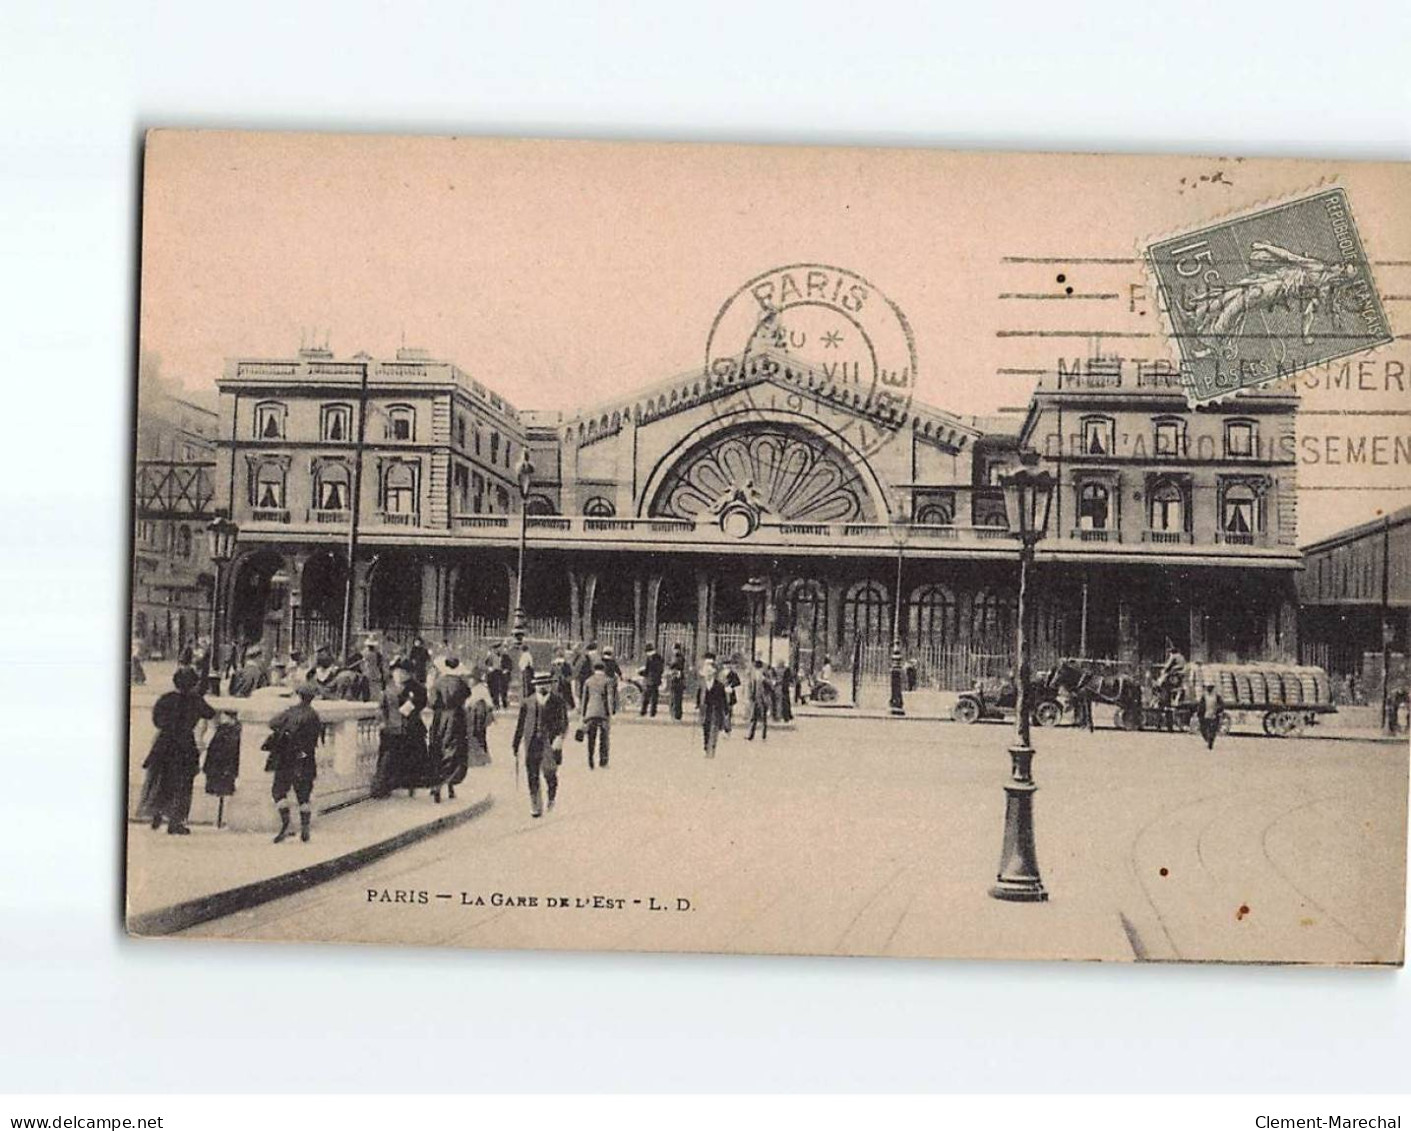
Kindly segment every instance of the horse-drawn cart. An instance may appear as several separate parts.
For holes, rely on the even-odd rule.
[[[1320,715],[1334,713],[1336,708],[1331,699],[1331,682],[1326,672],[1318,667],[1275,664],[1205,664],[1189,664],[1182,689],[1182,706],[1189,704],[1191,711],[1206,683],[1212,683],[1224,701],[1227,713],[1222,728],[1228,731],[1230,723],[1258,716],[1264,734],[1274,737],[1296,737]]]

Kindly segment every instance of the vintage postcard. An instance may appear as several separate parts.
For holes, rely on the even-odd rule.
[[[155,131],[145,141],[132,580],[126,922],[134,935],[511,948],[938,957],[1397,965],[1404,958],[1411,604],[1411,165],[1344,162]]]

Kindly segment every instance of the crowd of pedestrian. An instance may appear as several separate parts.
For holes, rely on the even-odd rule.
[[[340,659],[329,645],[319,646],[310,661],[297,651],[284,658],[268,658],[259,640],[234,644],[218,662],[206,637],[181,650],[172,686],[152,707],[157,736],[147,759],[138,816],[173,835],[187,835],[194,780],[204,768],[207,791],[223,798],[233,793],[239,772],[240,724],[232,712],[218,712],[205,698],[224,689],[229,697],[284,696],[295,701],[274,716],[263,745],[279,827],[276,844],[292,837],[294,806],[298,807],[300,840],[309,841],[321,722],[317,703],[332,700],[377,703],[379,728],[378,754],[371,792],[374,799],[426,790],[435,804],[452,798],[472,767],[490,765],[489,732],[497,709],[508,709],[514,692],[520,707],[511,746],[517,769],[522,751],[534,818],[555,806],[565,737],[576,715],[575,739],[585,745],[590,771],[611,765],[612,719],[622,711],[625,684],[632,683],[640,694],[639,715],[656,718],[663,704],[672,721],[684,722],[689,665],[681,643],[672,644],[669,656],[648,643],[634,677],[627,676],[611,645],[564,643],[537,669],[531,646],[507,639],[491,646],[468,668],[446,640],[433,651],[420,636],[386,654],[377,635],[368,635],[359,651]],[[721,735],[730,733],[742,699],[748,714],[747,740],[767,741],[770,722],[789,722],[804,690],[789,664],[743,663],[737,654],[721,660],[707,651],[698,666],[695,705],[705,756],[713,759]],[[134,652],[134,680],[145,678]]]

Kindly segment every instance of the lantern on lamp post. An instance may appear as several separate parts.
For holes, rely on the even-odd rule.
[[[225,585],[225,568],[233,558],[238,537],[239,529],[237,524],[224,516],[218,516],[207,525],[208,554],[216,569],[216,574],[212,598],[212,621],[211,664],[208,678],[210,682],[209,692],[219,696],[221,676],[224,667],[221,633],[223,614],[222,604]]]
[[[521,460],[516,473],[521,501],[521,519],[517,569],[516,598],[512,631],[516,646],[522,645],[526,634],[526,624],[523,600],[525,562],[527,538],[528,500],[535,469],[529,458],[527,448],[521,448]]]
[[[1035,470],[1039,461],[1039,453],[1031,448],[1020,451],[1020,469],[1002,479],[1011,526],[1020,541],[1018,596],[1016,612],[1016,744],[1010,748],[1011,778],[1005,787],[1006,805],[1002,852],[996,881],[988,894],[1001,901],[1040,902],[1048,898],[1038,870],[1033,823],[1033,796],[1037,788],[1033,780],[1029,683],[1030,671],[1028,627],[1029,606],[1028,579],[1035,555],[1035,544],[1045,535],[1055,483],[1051,474]]]

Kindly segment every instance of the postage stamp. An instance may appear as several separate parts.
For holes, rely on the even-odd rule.
[[[705,373],[737,385],[737,393],[718,402],[718,414],[781,407],[830,416],[830,426],[863,458],[888,443],[909,418],[917,371],[914,335],[901,309],[863,276],[844,268],[819,263],[803,263],[774,268],[751,279],[726,299],[713,321],[706,345]]]
[[[1334,188],[1151,244],[1146,253],[1179,351],[1182,381],[1193,405],[1287,377],[1324,362],[1386,344],[1394,339],[1344,189]]]

